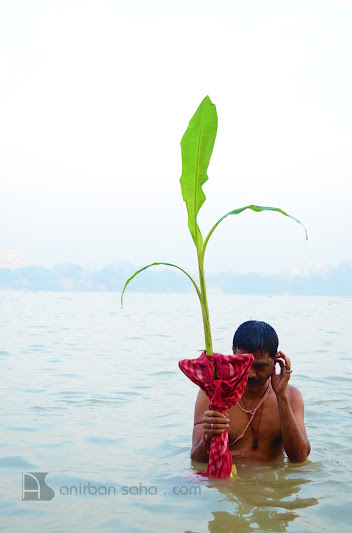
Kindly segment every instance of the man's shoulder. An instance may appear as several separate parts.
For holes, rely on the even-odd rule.
[[[288,398],[290,403],[301,404],[303,404],[303,398],[300,390],[296,387],[289,384],[288,383],[287,388]]]

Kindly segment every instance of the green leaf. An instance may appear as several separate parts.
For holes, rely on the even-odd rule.
[[[266,207],[253,205],[250,205],[231,211],[223,216],[212,228],[209,233],[204,243],[202,254],[204,258],[204,253],[210,237],[216,228],[224,219],[230,215],[236,215],[248,209],[249,209],[255,212],[270,211],[275,211],[294,220],[298,223],[304,228],[306,239],[308,239],[307,231],[304,225],[296,218],[290,215],[281,209],[273,207]]]
[[[203,100],[189,123],[189,125],[181,140],[182,160],[182,175],[180,180],[182,193],[183,198],[186,204],[188,215],[188,226],[194,242],[199,252],[204,241],[197,223],[197,215],[206,198],[202,188],[203,184],[208,180],[207,171],[215,140],[217,129],[217,115],[215,106],[207,95]]]
[[[123,308],[123,297],[126,289],[131,280],[135,277],[141,272],[153,266],[159,265],[163,265],[170,266],[176,268],[184,273],[190,279],[194,286],[196,290],[201,303],[202,305],[202,297],[198,287],[196,283],[190,275],[184,270],[176,265],[168,263],[162,262],[155,262],[153,263],[148,265],[135,272],[126,282],[123,289],[121,296],[121,305]]]

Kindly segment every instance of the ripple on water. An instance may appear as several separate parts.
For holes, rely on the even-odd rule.
[[[63,391],[57,391],[49,393],[50,395],[61,396],[84,396],[86,393],[82,391],[79,391],[65,390]]]
[[[0,357],[9,357],[14,355],[4,350],[0,350]]]
[[[32,469],[37,467],[25,459],[21,456],[9,456],[11,457],[6,457],[0,458],[0,468],[22,468],[27,470],[27,469],[31,468]]]
[[[153,372],[148,375],[159,376],[177,375],[180,373],[179,372],[173,371],[160,371],[158,372]]]
[[[36,428],[30,427],[17,426],[15,427],[8,426],[7,429],[9,430],[21,432],[23,431],[26,432],[31,432],[36,431]]]
[[[347,383],[351,383],[352,381],[352,376],[350,377],[349,377],[345,375],[343,376],[331,376],[329,377],[329,381],[333,380],[334,381],[340,383],[340,382]]]
[[[27,348],[27,350],[31,350],[40,351],[48,349],[48,346],[39,344],[32,344],[34,345],[29,345]]]
[[[91,398],[83,401],[85,403],[91,405],[98,405],[96,406],[103,405],[119,405],[124,403],[127,401],[123,398],[109,398],[105,399],[95,398]]]
[[[90,407],[109,406],[109,405],[114,406],[118,406],[124,404],[127,400],[124,398],[118,397],[112,398],[114,397],[100,398],[93,397],[91,398],[72,399],[66,398],[56,399],[56,403],[61,403],[68,404],[74,406]]]
[[[28,409],[35,411],[44,411],[42,412],[49,411],[66,410],[64,407],[54,406],[56,407],[43,406],[37,405],[33,405],[35,406],[32,406]]]
[[[108,446],[114,446],[116,449],[116,446],[126,442],[127,439],[123,438],[112,438],[93,435],[94,436],[88,436],[84,439],[85,441],[94,443],[99,445]]]
[[[165,338],[172,338],[172,336],[167,334],[163,334],[157,333],[159,334],[153,333],[149,333],[151,334],[147,334],[146,337],[150,337]]]
[[[59,377],[66,377],[79,378],[80,376],[79,374],[71,373],[61,373],[63,374],[58,374]]]
[[[45,391],[45,389],[37,388],[39,389],[31,388],[23,389],[19,388],[21,389],[17,389],[20,390],[26,393],[40,393]]]

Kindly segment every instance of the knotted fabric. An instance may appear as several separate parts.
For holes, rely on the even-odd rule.
[[[206,393],[209,398],[209,409],[218,411],[223,413],[228,409],[237,404],[243,394],[247,383],[249,371],[254,359],[253,354],[224,355],[215,353],[211,356],[207,356],[204,351],[197,359],[187,359],[179,361],[179,366],[181,370],[191,381],[195,383]],[[211,441],[208,466],[206,473],[207,477],[225,478],[230,476],[232,467],[232,458],[229,448],[228,433],[226,429],[223,433],[213,436]],[[214,365],[216,370],[216,379],[214,379]]]

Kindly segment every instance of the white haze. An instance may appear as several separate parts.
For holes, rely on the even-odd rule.
[[[246,213],[228,219],[215,231],[205,259],[208,271],[275,273],[287,271],[301,272],[316,264],[334,265],[352,259],[350,206],[352,155],[352,75],[350,58],[352,47],[352,3],[348,1],[248,1],[188,2],[50,1],[3,1],[0,6],[0,207],[1,219],[0,248],[23,249],[24,261],[51,265],[68,261],[92,267],[125,260],[140,266],[156,260],[173,262],[193,272],[196,265],[195,249],[188,231],[186,209],[180,192],[181,158],[179,143],[189,121],[203,97],[208,94],[217,107],[219,127],[205,191],[207,199],[199,214],[199,223],[204,235],[226,211],[251,203],[280,207],[304,222],[310,237],[306,244],[301,226],[275,213]]]

